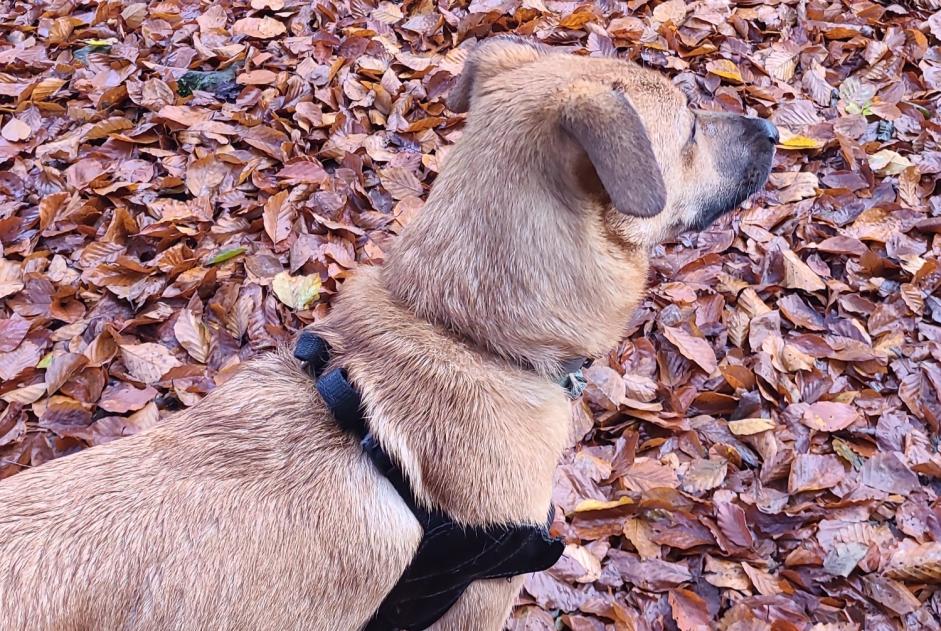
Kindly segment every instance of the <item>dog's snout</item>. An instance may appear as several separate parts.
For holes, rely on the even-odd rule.
[[[776,126],[766,119],[754,118],[746,119],[751,137],[767,139],[772,145],[777,144],[780,138],[778,130]]]
[[[765,119],[759,119],[764,129],[766,137],[774,144],[778,143],[780,139],[779,131],[775,125],[769,121]]]

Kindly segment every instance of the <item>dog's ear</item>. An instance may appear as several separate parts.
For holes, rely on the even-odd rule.
[[[460,114],[469,110],[474,86],[502,72],[516,68],[532,62],[548,52],[549,48],[535,41],[512,35],[505,35],[487,39],[477,45],[466,60],[460,77],[450,91],[447,102],[449,109]]]
[[[615,208],[622,213],[642,217],[652,217],[661,212],[666,204],[666,189],[644,125],[621,88],[588,81],[575,84],[567,91],[561,118],[562,126],[586,153]]]

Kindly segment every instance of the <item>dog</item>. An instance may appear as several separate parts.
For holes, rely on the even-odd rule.
[[[553,471],[570,436],[570,404],[556,378],[572,358],[600,358],[616,344],[644,292],[650,247],[686,229],[701,229],[760,189],[770,171],[778,133],[764,120],[690,109],[684,94],[662,75],[618,59],[580,57],[512,37],[497,37],[476,46],[448,98],[451,110],[468,114],[463,134],[452,148],[421,213],[403,231],[381,266],[361,267],[343,284],[328,315],[310,327],[332,347],[332,365],[342,366],[360,391],[370,429],[407,478],[416,498],[469,527],[500,523],[545,524]],[[329,629],[350,631],[363,628],[413,558],[423,534],[412,512],[354,438],[338,427],[307,373],[286,350],[256,358],[199,403],[147,431],[45,464],[0,482],[0,629],[17,630]],[[524,578],[475,581],[432,629],[495,631],[503,625]]]

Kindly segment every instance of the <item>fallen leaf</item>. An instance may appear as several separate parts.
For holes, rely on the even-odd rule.
[[[841,482],[847,472],[837,456],[828,455],[798,454],[791,465],[788,481],[788,493],[795,493],[816,490],[829,489]]]
[[[300,310],[308,308],[318,298],[321,284],[319,276],[315,274],[303,276],[292,276],[286,272],[279,272],[272,281],[272,289],[279,300],[289,307]]]
[[[700,458],[693,461],[682,479],[682,487],[684,491],[694,494],[702,493],[719,487],[726,478],[729,463],[724,458],[704,459]]]
[[[232,32],[237,35],[243,35],[263,39],[268,39],[276,37],[286,32],[286,28],[283,23],[275,19],[268,17],[258,18],[248,17],[237,20],[233,25]]]
[[[708,72],[736,84],[743,83],[744,80],[737,66],[731,61],[724,59],[710,61],[706,66]]]
[[[717,363],[715,352],[707,341],[702,338],[696,337],[677,327],[664,327],[663,331],[666,338],[675,345],[683,356],[693,361],[709,375],[713,374],[717,368]]]
[[[175,358],[165,346],[154,343],[141,343],[137,344],[120,344],[119,348],[122,359],[132,377],[145,384],[152,385],[159,381],[170,370],[182,365],[180,361]]]
[[[211,337],[208,327],[189,309],[183,309],[174,324],[174,333],[177,340],[192,358],[201,363],[207,363],[211,349]]]
[[[674,589],[669,592],[668,599],[674,620],[681,631],[705,631],[712,628],[712,619],[708,611],[707,605],[704,599],[696,593],[687,589]]]
[[[791,150],[810,150],[819,149],[824,146],[824,142],[820,140],[797,134],[790,133],[785,130],[779,130],[780,139],[777,145],[779,148]]]
[[[282,191],[269,198],[264,207],[264,220],[265,230],[274,244],[279,243],[288,237],[292,230],[294,222],[297,216],[297,212],[294,206],[288,199],[289,191]]]
[[[728,422],[729,429],[733,434],[741,436],[747,436],[760,433],[775,428],[775,423],[769,419],[757,418],[749,418]]]
[[[851,405],[843,403],[827,401],[820,401],[809,406],[805,411],[801,419],[804,424],[816,430],[831,432],[843,429],[862,419],[860,415]]]
[[[782,253],[784,257],[784,286],[788,288],[799,289],[810,292],[819,291],[824,291],[826,286],[817,273],[812,270],[796,253],[789,249],[783,249]]]
[[[622,480],[626,488],[640,492],[644,492],[654,488],[662,487],[675,488],[678,483],[677,475],[672,468],[655,460],[647,458],[638,458],[624,473]]]
[[[0,135],[11,142],[19,142],[27,140],[32,134],[32,130],[28,124],[15,117],[11,117],[0,129]]]
[[[891,556],[885,572],[889,578],[913,582],[941,584],[941,542],[928,542],[920,545],[900,546]]]
[[[109,412],[120,414],[140,410],[157,396],[157,390],[150,386],[140,389],[129,383],[118,383],[107,387],[102,394],[98,404],[103,409]]]
[[[45,379],[46,390],[49,395],[55,394],[68,380],[87,364],[88,360],[84,355],[73,353],[65,353],[61,355],[53,357],[51,364],[46,370]]]
[[[272,71],[264,69],[259,69],[243,73],[237,76],[236,81],[242,85],[271,85],[277,80],[278,74]]]

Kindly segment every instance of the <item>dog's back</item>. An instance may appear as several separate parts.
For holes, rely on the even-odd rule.
[[[174,416],[151,431],[69,456],[0,483],[0,630],[29,629],[354,629],[363,624],[407,564],[421,535],[416,522],[388,484],[333,425],[309,381],[292,358],[275,353],[255,361],[193,409]],[[367,550],[382,539],[384,562],[392,562],[387,581],[375,572]]]

